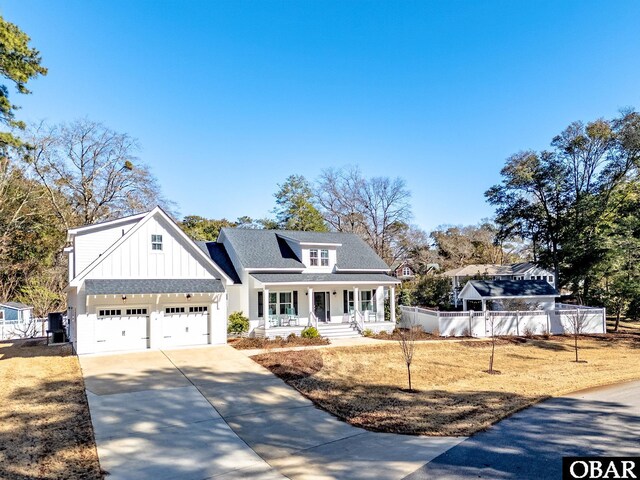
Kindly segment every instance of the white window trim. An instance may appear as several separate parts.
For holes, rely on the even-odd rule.
[[[318,267],[320,262],[320,250],[318,249],[311,249],[309,250],[309,254],[310,262],[309,260],[310,267]],[[315,256],[311,254],[315,252]]]
[[[287,313],[280,313],[281,307],[283,305],[289,305],[293,310],[294,306],[294,297],[292,289],[291,291],[269,291],[269,297],[266,303],[267,315],[284,315]],[[290,302],[281,302],[281,294],[290,294]],[[272,303],[270,300],[271,295],[276,295],[276,302]],[[271,305],[275,305],[275,313],[272,314],[270,310]],[[264,310],[265,305],[263,305]],[[264,304],[264,298],[263,301]]]
[[[164,252],[164,242],[163,235],[161,234],[152,234],[151,237],[151,251],[154,253],[160,253]],[[161,239],[158,241],[153,239],[158,236]],[[157,245],[161,246],[160,247],[159,249],[153,247]]]

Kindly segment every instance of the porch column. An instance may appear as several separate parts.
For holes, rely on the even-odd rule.
[[[354,287],[353,289],[354,293],[354,316],[358,314],[356,313],[359,312],[359,291],[358,287]]]
[[[308,298],[309,314],[308,325],[311,326],[312,324],[312,321],[314,309],[313,289],[312,287],[308,287],[307,292]],[[314,321],[313,323],[316,328],[317,328],[317,321]]]
[[[481,300],[482,304],[482,311],[485,312],[486,310],[486,300],[484,299]]]
[[[269,289],[263,287],[263,314],[264,322],[265,334],[269,327]]]
[[[467,299],[463,299],[463,311],[467,311]]]
[[[395,288],[393,285],[390,289],[390,310],[391,322],[394,323],[396,322],[396,318],[395,297]]]
[[[376,299],[375,297],[376,305],[376,321],[379,322],[384,321],[384,286],[379,286],[376,290]]]

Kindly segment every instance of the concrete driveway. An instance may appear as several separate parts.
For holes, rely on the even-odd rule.
[[[126,354],[80,357],[102,469],[110,472],[110,479],[159,479],[252,478],[268,480],[285,477],[297,479],[400,479],[462,441],[464,437],[417,437],[369,432],[349,425],[324,412],[268,371],[229,346],[219,346]]]
[[[407,480],[436,479],[516,479],[520,480],[561,479],[562,456],[638,456],[640,449],[640,382],[636,381],[602,388],[588,390],[549,400],[522,411],[461,443],[408,476]]]

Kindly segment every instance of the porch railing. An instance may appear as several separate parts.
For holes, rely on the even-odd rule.
[[[311,312],[309,316],[309,322],[308,326],[312,326],[317,329],[318,327],[318,317],[316,316],[314,312]]]
[[[359,332],[362,333],[364,332],[364,325],[365,321],[363,313],[358,310],[354,310],[354,323]]]

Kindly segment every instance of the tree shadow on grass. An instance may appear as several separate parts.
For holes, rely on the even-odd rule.
[[[3,407],[0,413],[0,478],[22,480],[63,478],[68,479],[103,479],[97,458],[90,417],[82,379],[79,372],[75,378],[68,370],[68,365],[62,365],[60,372],[53,367],[47,368],[48,360],[44,362],[37,357],[53,358],[70,355],[70,348],[58,347],[48,347],[40,341],[27,340],[4,344],[0,349],[0,363],[12,360],[4,365],[9,376],[19,374],[20,378],[4,384],[2,393]]]

